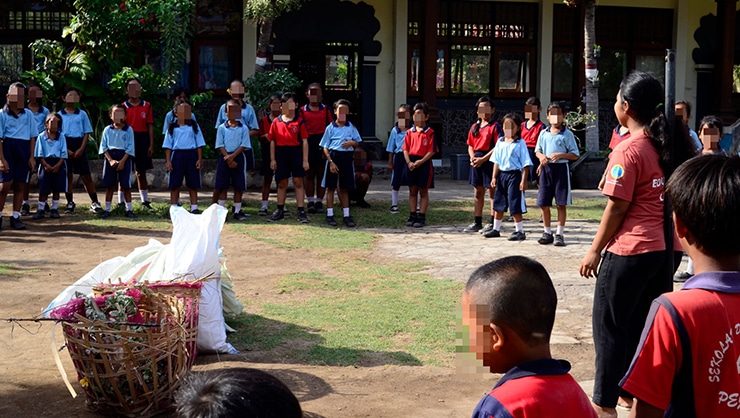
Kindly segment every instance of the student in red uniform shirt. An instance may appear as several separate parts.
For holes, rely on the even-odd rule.
[[[129,99],[122,104],[126,107],[126,123],[134,130],[135,146],[135,152],[134,165],[138,186],[143,207],[150,212],[154,210],[151,206],[148,196],[148,185],[146,175],[147,170],[153,169],[152,156],[154,152],[153,110],[150,102],[144,101],[141,97],[142,88],[141,83],[138,79],[132,78],[126,82],[126,92]],[[118,196],[119,200],[119,204],[124,201],[123,191],[119,189]]]
[[[637,352],[620,386],[636,398],[630,417],[688,416],[701,418],[738,416],[740,405],[740,374],[737,369],[740,356],[740,243],[737,238],[740,233],[740,224],[736,219],[740,209],[740,158],[721,155],[704,155],[690,160],[677,169],[668,182],[666,193],[672,203],[676,232],[683,247],[694,261],[696,274],[686,281],[681,291],[660,296],[652,304]]]
[[[537,173],[537,169],[539,166],[539,160],[536,156],[535,149],[540,132],[546,129],[546,125],[540,120],[541,102],[539,98],[534,96],[528,98],[525,103],[525,120],[522,122],[520,130],[522,139],[524,140],[527,147],[532,164],[528,178],[535,181],[538,178]]]
[[[625,140],[629,139],[630,135],[629,129],[623,126],[618,123],[614,130],[613,129],[612,134],[608,148],[614,150],[618,144]],[[608,174],[607,170],[605,170],[600,181],[598,185],[598,190],[603,190],[604,185]]]
[[[270,141],[271,170],[275,171],[275,179],[278,185],[277,196],[277,210],[267,219],[271,222],[276,222],[285,218],[285,205],[288,183],[288,178],[292,177],[298,208],[298,220],[302,223],[309,222],[304,206],[304,192],[303,183],[305,176],[305,170],[309,169],[307,134],[304,122],[297,112],[294,93],[284,93],[281,98],[281,116],[274,120],[267,135]]]
[[[326,191],[321,185],[325,169],[325,160],[322,149],[319,144],[327,127],[334,119],[331,107],[322,103],[322,91],[320,83],[311,83],[308,87],[306,93],[309,103],[301,108],[299,113],[305,124],[308,135],[309,157],[309,168],[306,173],[305,189],[308,200],[307,213],[318,213],[323,211],[323,199]]]
[[[261,207],[257,214],[260,216],[268,216],[268,202],[271,184],[273,179],[273,171],[270,166],[270,142],[268,136],[272,122],[281,115],[281,96],[278,94],[272,94],[268,100],[268,114],[262,116],[259,122],[259,131],[258,136],[260,141],[262,157],[262,162],[259,173],[263,176],[261,202]]]
[[[429,117],[428,105],[424,102],[415,104],[413,113],[414,126],[408,132],[403,146],[404,156],[406,163],[403,174],[403,184],[409,186],[409,200],[410,216],[405,226],[420,228],[426,225],[426,214],[429,204],[429,189],[434,187],[434,170],[431,160],[436,151],[434,132],[427,124]],[[419,201],[419,213],[415,212]]]
[[[631,136],[629,140],[621,142],[610,155],[608,173],[603,192],[609,198],[597,233],[589,250],[581,262],[580,273],[583,277],[597,277],[593,309],[593,335],[596,354],[596,370],[593,399],[594,407],[600,417],[617,417],[616,407],[618,402],[629,408],[631,401],[630,393],[620,392],[619,383],[639,342],[641,329],[649,310],[651,301],[662,293],[672,290],[671,269],[667,268],[672,262],[673,251],[666,251],[666,240],[663,214],[665,177],[670,174],[671,166],[666,144],[681,138],[668,136],[663,108],[664,90],[658,80],[645,72],[632,72],[621,82],[614,109],[619,123],[629,129]],[[687,137],[681,143],[688,143]]]
[[[552,359],[549,342],[555,318],[557,303],[557,294],[550,278],[544,267],[536,261],[522,256],[512,256],[494,261],[480,267],[470,276],[462,297],[462,326],[467,329],[466,348],[475,354],[475,363],[469,366],[478,366],[480,362],[493,373],[505,373],[490,393],[483,397],[472,414],[472,418],[509,418],[513,417],[530,418],[590,418],[596,416],[587,396],[569,372],[571,366],[567,361]]]
[[[478,118],[469,131],[467,140],[468,152],[470,159],[470,169],[469,184],[474,187],[474,223],[465,228],[463,232],[480,232],[485,233],[493,229],[494,217],[493,209],[494,189],[491,185],[494,164],[490,159],[497,141],[503,135],[499,123],[493,120],[495,106],[489,96],[483,96],[476,102],[476,107]],[[489,192],[491,217],[488,225],[484,228],[482,224],[482,217],[486,188]]]

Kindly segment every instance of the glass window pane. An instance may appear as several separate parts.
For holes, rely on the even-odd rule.
[[[23,69],[22,56],[23,46],[20,44],[0,44],[0,85],[8,85],[15,81],[19,81]]]
[[[437,63],[436,87],[436,90],[443,90],[445,87],[445,67],[444,50],[438,50]]]
[[[228,87],[234,75],[234,65],[231,59],[237,55],[230,53],[231,48],[227,46],[201,46],[199,49],[199,81],[198,85],[200,89],[224,89]]]
[[[471,93],[489,93],[490,63],[491,59],[490,46],[453,46],[451,54],[452,59],[451,64],[451,74],[452,92],[460,94]]]
[[[665,57],[661,55],[638,55],[636,58],[636,70],[647,72],[651,74],[659,80],[664,87],[665,83]]]
[[[497,92],[530,92],[529,79],[530,54],[527,52],[500,52],[497,54],[498,68],[498,81]]]
[[[326,68],[326,74],[325,85],[337,89],[352,89],[356,88],[358,56],[356,53],[352,55],[329,55],[325,56]]]
[[[573,65],[573,53],[568,53],[556,52],[553,56],[553,93],[570,94],[573,90],[573,80],[574,76]]]
[[[411,91],[418,92],[419,90],[420,63],[420,54],[418,49],[413,49],[412,52],[411,61],[409,66],[410,68],[410,85]]]
[[[619,90],[619,86],[622,80],[627,75],[627,57],[626,50],[619,50],[602,48],[601,58],[598,64],[600,85],[599,97],[610,100],[616,98],[616,95]]]

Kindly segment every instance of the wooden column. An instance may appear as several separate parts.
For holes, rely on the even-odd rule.
[[[715,65],[715,86],[714,90],[717,94],[715,96],[714,109],[721,118],[727,123],[734,123],[736,119],[732,106],[733,74],[736,25],[736,6],[737,0],[716,0],[717,4],[717,14],[719,26],[717,32],[718,40],[718,52]]]
[[[436,103],[437,52],[437,25],[439,18],[440,0],[428,0],[423,2],[424,6],[424,19],[422,35],[422,75],[420,93],[420,100],[427,102],[430,107],[435,107]]]

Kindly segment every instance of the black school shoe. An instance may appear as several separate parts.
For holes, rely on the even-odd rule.
[[[413,227],[416,228],[420,228],[424,227],[426,223],[426,219],[424,214],[417,214],[417,216],[415,222],[413,223]]]
[[[269,222],[276,222],[284,219],[285,215],[285,211],[280,209],[276,209],[273,213],[268,219]]]
[[[544,232],[542,236],[537,242],[542,245],[553,244],[554,240],[553,234]]]
[[[18,218],[11,217],[10,220],[10,225],[12,229],[19,230],[24,230],[26,229],[26,225]]]
[[[515,231],[508,237],[508,241],[522,241],[526,239],[526,236],[524,232]]]
[[[417,215],[414,213],[415,214],[411,214],[406,222],[406,227],[413,227],[417,219]]]
[[[317,213],[314,202],[309,202],[307,206],[307,212],[311,214],[315,214]]]
[[[335,216],[326,216],[326,223],[330,226],[335,227],[338,225],[334,217]]]
[[[21,210],[20,212],[21,216],[27,216],[31,215],[30,210],[30,204],[26,203],[22,204]]]
[[[316,213],[320,213],[324,211],[324,207],[322,202],[321,201],[317,201],[314,205],[316,212]]]
[[[308,217],[306,211],[299,211],[297,217],[299,222],[302,223],[308,223],[310,222]]]
[[[346,226],[352,228],[356,226],[356,224],[351,216],[345,216],[347,217],[343,217],[343,221]]]
[[[497,238],[501,236],[499,230],[491,229],[491,230],[483,234],[484,237],[487,238]]]
[[[40,210],[36,210],[38,211],[32,216],[32,219],[36,219],[35,220],[39,219],[43,219],[45,215],[45,210],[41,209]]]

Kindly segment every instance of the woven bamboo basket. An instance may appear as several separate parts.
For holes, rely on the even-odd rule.
[[[68,349],[85,394],[88,408],[102,414],[122,416],[151,416],[163,412],[172,406],[174,395],[181,378],[189,369],[186,351],[186,332],[181,319],[186,317],[185,306],[177,296],[148,292],[136,303],[145,325],[131,324],[112,324],[101,321],[93,321],[76,314],[77,322],[66,322],[62,324]]]

